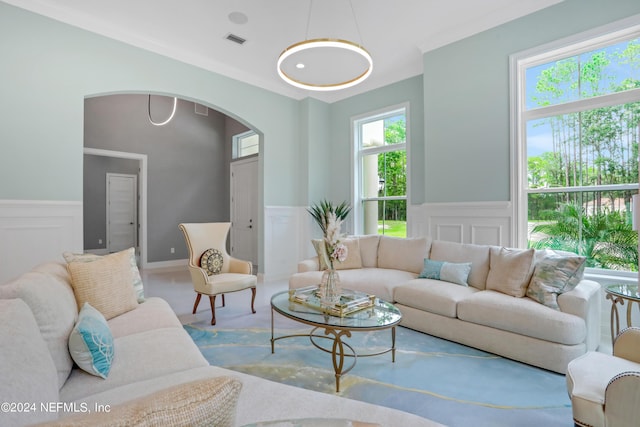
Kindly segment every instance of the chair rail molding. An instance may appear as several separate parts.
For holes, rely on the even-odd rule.
[[[414,237],[421,236],[430,236],[436,240],[443,240],[461,243],[469,243],[513,247],[512,226],[513,222],[511,202],[456,202],[454,203],[425,203],[421,205],[410,206],[408,213],[410,221],[410,236]]]
[[[64,251],[82,252],[83,248],[83,205],[81,201],[50,201],[28,200],[0,200],[0,285],[28,271],[37,265],[49,261],[63,261],[62,255]]]

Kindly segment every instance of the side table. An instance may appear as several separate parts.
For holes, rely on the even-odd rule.
[[[626,317],[627,328],[632,325],[631,317],[633,302],[637,303],[640,310],[640,296],[638,288],[638,285],[630,284],[613,284],[605,286],[606,298],[607,299],[612,301],[611,316],[610,322],[611,324],[611,329],[612,345],[620,330],[620,322],[617,304],[624,305],[625,301],[628,301]]]

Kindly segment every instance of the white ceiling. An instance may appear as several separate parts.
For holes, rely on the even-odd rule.
[[[276,0],[1,0],[8,3],[84,29],[297,99],[309,96],[328,102],[332,102],[417,75],[421,74],[423,53],[555,4],[563,0],[350,0]],[[328,92],[311,92],[295,88],[282,81],[276,72],[276,62],[280,53],[291,44],[307,39],[326,37],[344,39],[363,44],[373,58],[373,73],[366,81],[350,89]],[[239,45],[225,39],[230,32],[247,40],[245,44]],[[239,12],[248,18],[247,23],[235,23],[230,14]]]

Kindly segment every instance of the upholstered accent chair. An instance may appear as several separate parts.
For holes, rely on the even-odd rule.
[[[188,265],[194,289],[197,294],[192,313],[195,314],[202,295],[207,295],[210,300],[212,315],[211,325],[216,325],[215,308],[215,300],[217,295],[222,295],[222,306],[225,306],[224,294],[248,289],[252,291],[251,310],[255,314],[254,304],[256,292],[257,277],[252,274],[252,262],[237,259],[232,257],[227,253],[226,244],[231,223],[225,222],[220,223],[183,223],[179,225],[184,235],[189,253],[189,260]],[[201,265],[201,259],[205,260],[207,265]]]
[[[622,427],[638,425],[640,418],[640,328],[631,327],[624,330],[616,337],[613,347],[613,355],[597,352],[588,352],[569,363],[566,377],[568,390],[572,404],[574,421],[577,426],[592,427]]]

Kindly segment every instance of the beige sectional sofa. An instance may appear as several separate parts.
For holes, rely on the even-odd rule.
[[[385,236],[351,236],[345,240],[349,253],[347,260],[338,266],[342,287],[372,293],[386,300],[393,301],[403,314],[403,326],[556,372],[565,373],[570,360],[598,347],[600,338],[601,296],[599,283],[582,279],[583,265],[572,277],[570,269],[564,268],[568,259],[574,268],[585,260],[571,254],[534,250],[519,250],[486,245],[464,244],[420,238],[403,239]],[[319,283],[322,273],[317,256],[298,263],[298,272],[290,277],[289,288],[299,288]],[[440,266],[442,277],[432,274],[433,265]],[[432,278],[419,278],[428,264],[430,270],[425,275]],[[562,284],[557,288],[547,287],[554,280]],[[467,278],[462,284],[455,283],[460,275]]]
[[[38,267],[0,288],[0,401],[4,402],[0,416],[0,425],[13,427],[41,423],[49,425],[113,425],[116,419],[124,426],[147,422],[151,425],[194,425],[237,426],[271,420],[315,417],[348,419],[385,426],[436,426],[434,422],[400,411],[330,395],[292,387],[210,365],[180,323],[168,304],[162,299],[152,297],[140,302],[130,295],[124,299],[134,307],[105,321],[113,337],[113,357],[109,373],[103,378],[79,368],[70,355],[70,336],[77,327],[79,312],[72,276],[64,263],[52,262]],[[97,369],[100,365],[95,361],[85,369]],[[106,287],[107,293],[115,295],[117,290]]]

